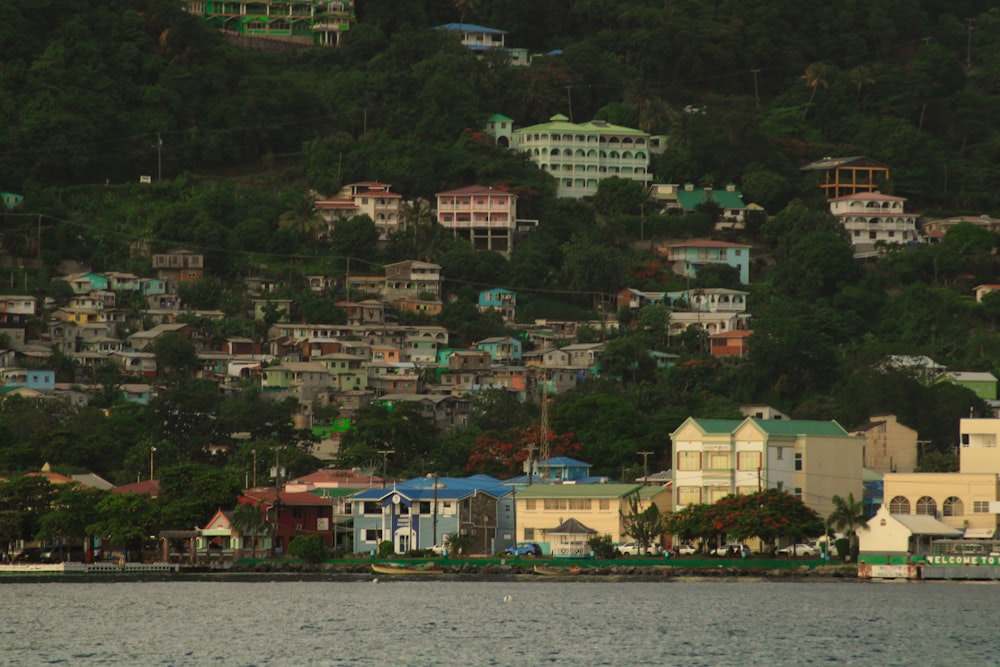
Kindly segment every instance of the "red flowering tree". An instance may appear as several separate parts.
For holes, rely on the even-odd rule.
[[[521,474],[523,470],[523,463],[528,457],[530,447],[535,447],[533,456],[537,459],[540,441],[540,425],[536,422],[524,428],[517,428],[502,432],[490,432],[478,437],[471,449],[465,471],[469,473],[481,473],[500,477]],[[568,456],[581,451],[581,444],[575,440],[575,434],[559,434],[549,429],[546,439],[550,456]]]
[[[678,510],[665,518],[665,532],[674,534],[686,541],[698,539],[705,543],[725,543],[727,539],[742,541],[755,536],[772,552],[778,538],[783,537],[798,539],[815,537],[824,533],[823,521],[816,512],[787,492],[770,489],[747,495],[729,495],[710,505],[706,504],[694,505]]]

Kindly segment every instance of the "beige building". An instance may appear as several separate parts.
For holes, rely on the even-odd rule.
[[[923,515],[936,518],[946,525],[962,530],[967,538],[993,538],[999,526],[1000,501],[1000,419],[971,418],[960,420],[959,473],[898,473],[884,475],[884,497],[890,515]]]
[[[596,531],[598,535],[610,535],[613,542],[628,541],[628,537],[624,531],[622,516],[630,512],[630,497],[639,493],[640,509],[648,507],[650,502],[655,503],[663,513],[670,512],[670,489],[666,487],[644,487],[637,484],[608,483],[604,484],[536,484],[518,489],[514,494],[516,507],[515,542],[527,541],[542,544],[550,542],[550,534],[566,521],[571,518]]]
[[[852,429],[850,434],[865,437],[864,456],[864,467],[883,473],[906,473],[913,472],[917,466],[918,440],[918,432],[900,423],[894,414],[879,414],[871,416],[868,422]]]
[[[703,503],[711,504],[730,494],[749,494],[765,489],[785,490],[825,517],[833,510],[832,497],[836,496],[862,498],[863,439],[850,434],[835,421],[783,420],[761,420],[750,418],[739,420],[689,418],[671,434],[675,458],[674,467],[673,503],[676,508]]]

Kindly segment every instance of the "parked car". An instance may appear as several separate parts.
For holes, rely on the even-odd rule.
[[[675,546],[675,550],[678,555],[693,555],[697,553],[697,549],[693,545],[687,544],[681,544]]]
[[[644,550],[635,542],[628,542],[624,543],[619,543],[614,545],[616,555],[623,556],[654,555],[662,554],[662,548],[658,545],[650,545]]]
[[[751,552],[749,546],[745,544],[731,543],[717,547],[710,552],[712,556],[733,557],[737,557],[741,556],[743,551],[746,551],[748,555]]]
[[[519,543],[515,546],[508,547],[506,550],[506,554],[512,556],[534,557],[543,555],[542,549],[537,543],[523,542],[524,543]]]
[[[806,556],[816,556],[820,551],[814,546],[810,544],[798,543],[777,550],[777,553],[783,555]]]

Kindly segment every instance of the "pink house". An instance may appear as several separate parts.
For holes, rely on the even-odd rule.
[[[515,225],[517,196],[508,192],[482,186],[469,186],[464,188],[437,193],[437,219],[440,224],[451,231],[456,238],[466,239],[478,250],[492,250],[508,256],[512,248]]]

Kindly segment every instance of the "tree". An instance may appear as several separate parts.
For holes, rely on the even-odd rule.
[[[829,89],[827,65],[820,63],[814,63],[808,66],[803,76],[801,77],[807,87],[811,89],[810,97],[803,111],[803,119],[807,115],[808,111],[812,104],[816,93],[819,88]]]
[[[39,530],[35,538],[41,540],[55,540],[61,550],[70,539],[79,539],[86,544],[88,535],[86,528],[99,518],[96,507],[106,494],[102,490],[86,487],[76,484],[65,484],[60,487],[49,511],[40,516]]]
[[[846,499],[838,495],[833,496],[834,509],[827,519],[827,523],[833,526],[838,530],[846,529],[850,548],[850,558],[855,561],[857,557],[856,541],[857,543],[856,526],[864,524],[865,518],[863,501],[855,500],[852,491]]]
[[[248,537],[251,542],[251,557],[256,557],[259,537],[266,534],[270,525],[267,519],[258,506],[248,503],[239,503],[233,512],[232,525],[240,535],[241,541],[241,546],[245,546]]]
[[[450,554],[457,555],[467,554],[472,547],[472,535],[455,532],[445,535],[444,542]]]
[[[640,549],[643,554],[651,545],[658,542],[663,533],[663,518],[658,506],[652,502],[644,509],[640,509],[640,499],[637,491],[628,497],[629,508],[627,513],[620,510],[620,515],[624,533],[632,537]]]
[[[156,338],[153,344],[153,352],[156,357],[157,367],[160,372],[166,375],[172,375],[182,378],[188,377],[198,368],[199,362],[196,348],[183,334],[176,332],[168,332]]]
[[[298,558],[310,564],[315,564],[326,560],[329,556],[328,551],[321,537],[317,535],[298,535],[291,540],[288,547],[288,552],[291,557]]]
[[[540,427],[537,422],[523,428],[512,428],[502,432],[492,431],[478,437],[469,452],[468,461],[465,471],[493,475],[515,475],[523,473],[523,463],[529,458],[529,451],[534,451],[535,461],[542,445]],[[581,447],[573,434],[560,434],[550,429],[546,432],[545,443],[550,456],[565,456],[572,455],[580,451]]]
[[[86,532],[101,539],[102,549],[106,550],[114,546],[124,546],[126,560],[136,556],[136,552],[141,550],[144,540],[153,535],[153,531],[159,522],[159,511],[156,503],[149,495],[135,494],[107,494],[96,506],[98,519],[86,527]]]
[[[618,177],[610,177],[599,181],[597,191],[594,197],[594,208],[598,213],[611,216],[618,215],[633,215],[638,214],[645,201],[646,193],[644,186],[641,182],[630,179],[625,179]]]

